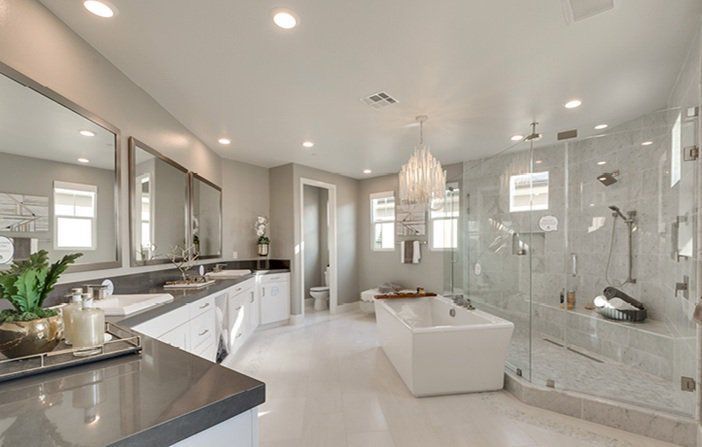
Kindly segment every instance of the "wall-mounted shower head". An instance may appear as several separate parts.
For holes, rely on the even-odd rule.
[[[619,207],[612,205],[613,206],[609,206],[609,209],[613,211],[613,212],[624,220],[626,221],[627,219],[625,215],[622,212]]]
[[[597,180],[601,182],[604,186],[609,186],[618,182],[619,171],[618,170],[611,172],[607,172],[600,174],[597,178]]]

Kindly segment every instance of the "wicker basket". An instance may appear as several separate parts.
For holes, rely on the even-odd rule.
[[[604,317],[608,319],[619,321],[635,322],[639,322],[644,321],[647,317],[647,309],[629,310],[621,310],[609,308],[597,308],[597,312]]]

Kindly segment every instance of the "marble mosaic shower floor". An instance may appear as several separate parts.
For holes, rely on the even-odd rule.
[[[660,447],[673,445],[526,405],[506,391],[420,398],[412,396],[379,346],[374,317],[359,313],[349,313],[331,316],[327,313],[316,318],[306,318],[304,324],[257,331],[237,355],[224,365],[266,382],[266,401],[259,409],[261,447],[574,447]]]
[[[553,344],[537,336],[533,339],[532,382],[539,385],[545,385],[548,379],[555,380],[555,388],[581,392],[676,414],[693,415],[696,395],[694,392],[684,392],[680,390],[680,385],[620,363],[600,357],[601,363]],[[528,369],[528,339],[526,335],[515,332],[510,348],[508,359],[511,366],[521,368],[526,378]]]

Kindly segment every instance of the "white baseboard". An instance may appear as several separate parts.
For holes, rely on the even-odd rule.
[[[289,321],[291,325],[296,325],[304,323],[304,316],[301,314],[293,314],[292,316],[291,314]]]
[[[341,304],[336,306],[336,307],[333,313],[335,314],[340,313],[353,311],[358,310],[360,305],[360,301],[356,301],[354,302]]]

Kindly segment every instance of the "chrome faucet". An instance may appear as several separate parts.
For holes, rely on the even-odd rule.
[[[475,310],[475,308],[472,304],[471,299],[467,298],[462,295],[455,295],[451,296],[453,303],[453,304],[459,307],[462,307],[469,310]]]
[[[224,270],[226,268],[226,264],[216,264],[213,270],[213,272],[220,272]]]

